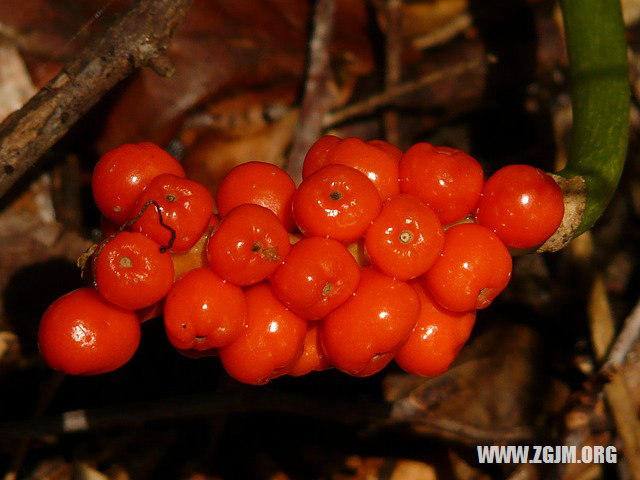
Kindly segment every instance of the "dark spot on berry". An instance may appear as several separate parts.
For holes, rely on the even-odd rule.
[[[343,198],[343,194],[339,191],[332,191],[329,196],[332,200],[337,201]]]

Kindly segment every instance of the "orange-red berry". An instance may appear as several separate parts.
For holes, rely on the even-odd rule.
[[[303,181],[294,197],[293,204],[293,212],[296,222],[303,233],[308,236],[320,236],[333,238],[344,243],[350,243],[358,240],[363,234],[381,210],[382,203],[374,185],[364,174],[357,170],[343,165],[329,165],[319,170]]]
[[[442,250],[444,243],[444,231],[438,218],[431,208],[427,206],[411,195],[404,194],[387,199],[379,216],[372,223],[365,234],[365,245],[367,254],[372,264],[384,273],[400,280],[409,280],[425,273],[434,263]]]
[[[422,277],[425,286],[441,306],[456,313],[486,308],[507,285],[511,277],[512,261],[511,256],[503,243],[495,234],[485,227],[475,224],[458,224],[445,231],[445,242],[442,253],[436,262]]]
[[[123,308],[134,310],[150,306],[163,299],[173,284],[174,276],[173,262],[169,254],[161,251],[161,246],[153,240],[140,233],[123,231],[105,240],[95,258],[95,278],[97,287],[101,295],[110,302]]]
[[[259,205],[270,209],[278,218],[286,229],[291,232],[295,230],[295,224],[292,213],[292,200],[296,189],[293,181],[287,173],[275,165],[269,163],[253,161],[236,166],[225,176],[216,193],[216,203],[219,215],[224,216],[236,206],[247,203]]]
[[[481,166],[473,157],[459,150],[450,147],[436,146],[426,143],[418,143],[409,148],[403,155],[399,165],[400,188],[402,192],[414,195],[431,207],[438,216],[443,226],[454,222],[475,211],[482,191],[484,174]]]
[[[366,376],[374,374],[386,366],[409,336],[415,325],[419,312],[419,300],[416,292],[409,284],[391,278],[370,268],[364,268],[361,272],[360,283],[351,298],[327,315],[321,325],[321,337],[324,352],[335,367],[353,376]]]
[[[360,279],[360,270],[354,258],[344,245],[330,238],[310,237],[301,240],[294,245],[282,264],[269,279],[275,295],[289,308],[301,317],[313,320],[320,319],[348,299],[356,288]]]
[[[432,377],[442,374],[449,368],[468,339],[470,335],[475,322],[476,310],[458,313],[447,310],[440,306],[424,288],[420,282],[415,281],[410,284],[415,288],[420,300],[420,313],[415,327],[409,338],[396,354],[395,361],[402,369],[410,373],[427,377]]]
[[[92,288],[80,288],[61,297],[52,303],[45,312],[41,320],[38,333],[38,343],[41,355],[51,368],[73,375],[94,375],[113,371],[127,363],[137,349],[140,339],[140,324],[135,312],[123,309],[107,302]]]
[[[207,251],[210,267],[220,276],[231,283],[241,286],[246,286],[254,284],[266,279],[280,266],[290,249],[289,234],[272,211],[264,207],[252,204],[243,204],[231,210],[221,221],[210,236],[207,247]]]
[[[527,165],[510,165],[500,169],[489,178],[485,184],[476,214],[477,222],[494,231],[507,246],[522,249],[533,247],[543,243],[556,231],[562,220],[564,213],[564,203],[562,191],[553,178],[540,169]]]
[[[124,144],[106,153],[100,158],[95,167],[92,178],[92,189],[95,202],[103,215],[116,224],[121,225],[136,215],[135,202],[142,192],[156,176],[167,173],[185,178],[185,172],[179,162],[169,154],[153,143],[144,142],[137,144]]]
[[[302,355],[307,323],[288,309],[275,298],[268,284],[262,283],[245,289],[248,308],[247,322],[239,338],[219,350],[219,355],[225,369],[232,377],[244,383],[260,385],[287,373]]]
[[[176,349],[202,351],[222,347],[229,344],[241,335],[247,316],[247,305],[244,293],[241,288],[224,281],[209,268],[199,268],[189,272],[176,282],[167,295],[164,306],[164,323],[168,339]]]

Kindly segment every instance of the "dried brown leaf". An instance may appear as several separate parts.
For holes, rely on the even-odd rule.
[[[216,191],[222,179],[230,169],[239,164],[251,161],[260,161],[282,166],[284,161],[284,153],[291,139],[297,118],[297,110],[292,110],[277,121],[273,122],[251,134],[237,138],[231,138],[214,131],[200,136],[187,153],[184,159],[184,165],[189,177],[203,184],[212,192]]]
[[[407,421],[417,432],[447,438],[475,445],[479,442],[502,443],[531,440],[548,417],[557,414],[558,402],[548,400],[560,395],[566,396],[567,392],[561,383],[549,381],[540,372],[541,340],[534,331],[524,326],[498,326],[485,332],[466,346],[458,360],[448,372],[436,378],[428,379],[404,375],[387,377],[384,387],[387,400],[393,403],[392,418],[397,421]]]
[[[175,65],[176,74],[170,79],[159,78],[153,72],[143,71],[132,80],[119,98],[108,116],[105,129],[99,144],[100,152],[126,142],[148,140],[164,143],[171,137],[185,114],[214,98],[222,99],[222,95],[231,91],[258,89],[275,84],[289,85],[288,95],[295,95],[303,76],[307,53],[309,9],[309,1],[291,3],[281,0],[262,2],[243,0],[233,2],[197,0],[175,36],[168,53]],[[341,65],[347,76],[370,70],[372,61],[369,41],[366,32],[367,18],[363,0],[340,0],[338,4],[337,20],[332,52],[337,65]]]

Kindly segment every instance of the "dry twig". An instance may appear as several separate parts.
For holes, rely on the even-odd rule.
[[[138,424],[160,420],[226,415],[233,413],[260,412],[278,412],[302,416],[311,416],[349,425],[366,424],[373,422],[383,422],[388,418],[389,410],[388,404],[371,400],[361,400],[357,402],[346,402],[339,397],[323,398],[313,395],[257,390],[242,386],[226,390],[219,390],[216,395],[204,394],[163,399],[98,408],[68,411],[61,414],[34,420],[16,420],[0,423],[0,438],[10,441],[47,435],[71,433],[125,425]]]
[[[42,417],[49,406],[53,398],[59,389],[64,379],[64,374],[55,371],[50,378],[38,400],[35,410],[32,417],[32,422],[38,422]],[[10,472],[5,475],[4,480],[11,480],[17,478],[21,470],[29,449],[30,441],[30,437],[22,437],[18,443],[16,451],[12,459]]]
[[[482,57],[459,63],[450,67],[432,72],[418,79],[401,83],[379,94],[370,96],[365,100],[351,105],[342,109],[329,113],[324,116],[323,126],[327,128],[356,117],[373,113],[378,109],[392,104],[402,97],[416,92],[427,86],[439,81],[443,80],[479,69],[495,61],[492,57]]]
[[[385,73],[385,86],[387,90],[397,86],[401,82],[402,60],[402,0],[388,0],[386,9],[387,27],[385,42],[386,70]],[[399,116],[397,111],[391,110],[385,113],[383,117],[386,137],[389,142],[395,145],[399,143],[400,138],[399,129]]]
[[[86,48],[53,79],[20,109],[8,117],[0,126],[0,197],[37,161],[43,153],[60,139],[76,121],[92,107],[105,93],[140,66],[151,66],[157,73],[169,76],[172,72],[172,66],[165,55],[174,30],[184,17],[193,0],[137,0],[127,12],[98,39]]]
[[[611,378],[618,370],[623,363],[626,356],[640,336],[640,301],[638,301],[629,315],[625,320],[623,327],[610,350],[606,360],[599,371],[600,375],[607,378]]]
[[[634,480],[640,480],[640,424],[627,383],[622,375],[614,373],[609,383],[604,386],[604,394],[611,411],[611,415],[623,444],[622,448]],[[606,292],[600,276],[596,276],[590,297],[589,312],[591,332],[596,360],[601,360],[604,356],[613,339],[614,326],[613,315]]]
[[[328,89],[328,85],[331,78],[330,57],[330,51],[329,47],[333,31],[333,24],[335,8],[335,0],[318,0],[315,8],[314,19],[314,26],[310,43],[309,63],[298,129],[293,140],[286,170],[298,185],[302,179],[302,165],[305,154],[321,133],[323,125],[323,117],[331,106],[332,99]]]

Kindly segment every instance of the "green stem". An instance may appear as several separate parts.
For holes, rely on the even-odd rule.
[[[561,0],[570,65],[570,76],[572,88],[573,122],[572,142],[567,167],[559,174],[565,177],[580,176],[585,179],[587,190],[586,206],[582,220],[575,236],[590,228],[601,215],[613,196],[623,170],[627,147],[629,123],[630,89],[628,80],[627,47],[620,2],[616,0]]]

